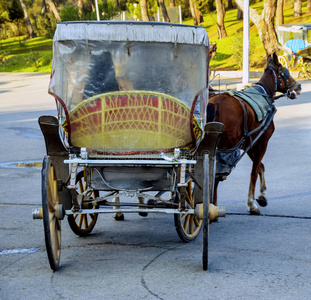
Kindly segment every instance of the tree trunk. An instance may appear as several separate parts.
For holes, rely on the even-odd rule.
[[[57,21],[58,22],[62,21],[61,20],[60,16],[54,3],[53,0],[46,0],[47,5],[48,3],[49,8],[52,12],[54,16]]]
[[[217,21],[217,25],[218,29],[219,39],[221,39],[227,37],[227,35],[224,23],[225,12],[225,8],[224,4],[222,0],[216,0]]]
[[[284,0],[277,0],[276,18],[276,30],[280,25],[284,24],[284,16],[283,12]]]
[[[164,22],[170,22],[170,20],[167,12],[166,7],[164,3],[164,0],[158,0],[158,3],[160,8],[162,12],[162,15],[164,19]]]
[[[77,6],[79,10],[79,15],[81,18],[83,7],[83,0],[77,0],[76,3],[77,1]]]
[[[302,16],[302,1],[300,0],[295,0],[294,3],[294,12],[293,16],[295,17],[299,17]]]
[[[147,4],[147,0],[140,0],[141,8],[141,13],[143,22],[144,21],[148,21],[150,20],[149,18]]]
[[[45,0],[42,0],[42,5],[40,15],[43,16],[45,14],[46,10],[46,4]]]
[[[243,12],[238,6],[237,16],[237,20],[242,20],[243,18]]]
[[[307,0],[307,9],[306,13],[309,14],[311,13],[311,0]]]
[[[28,15],[28,11],[26,6],[23,0],[20,0],[20,3],[24,13],[24,19],[25,19],[30,39],[35,37],[36,36],[33,30],[33,28],[30,20]]]
[[[170,7],[175,7],[175,0],[170,0],[169,8]]]
[[[277,51],[279,43],[278,42],[274,24],[274,20],[276,11],[277,0],[264,0],[264,8],[261,15],[254,9],[250,7],[250,18],[257,28],[262,43],[264,48],[267,55],[271,54]],[[244,0],[235,0],[240,9],[244,9]]]
[[[191,13],[194,23],[194,25],[198,25],[203,22],[203,18],[202,14],[196,7],[195,1],[193,0],[189,0],[189,4]]]
[[[233,4],[232,0],[228,0],[228,4],[227,8],[229,9],[233,9]]]

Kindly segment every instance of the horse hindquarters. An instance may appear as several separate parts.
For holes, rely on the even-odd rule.
[[[213,122],[216,116],[216,111],[215,107],[213,103],[208,103],[206,113],[206,120],[207,124],[209,122]]]
[[[243,110],[238,101],[234,98],[227,94],[218,94],[210,98],[207,108],[207,122],[220,122],[224,124],[224,130],[222,134],[221,138],[218,144],[218,148],[220,151],[230,149],[237,145],[242,138],[244,121],[242,115],[243,117]],[[224,180],[227,176],[218,171],[218,175],[215,179],[214,193],[213,204],[217,206],[217,190],[219,182]],[[218,159],[217,165],[220,166],[222,159],[218,156],[217,161]]]

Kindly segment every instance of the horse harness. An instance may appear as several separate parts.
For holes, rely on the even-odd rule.
[[[265,116],[258,127],[249,132],[247,120],[247,113],[246,106],[244,102],[246,100],[240,97],[243,92],[238,92],[233,90],[228,93],[235,98],[240,104],[243,110],[244,129],[244,133],[240,141],[233,147],[229,149],[223,150],[218,150],[216,154],[217,159],[216,168],[216,175],[219,180],[225,180],[228,175],[229,175],[236,165],[242,158],[252,147],[257,141],[260,137],[267,129],[273,119],[276,109],[273,103],[275,99],[277,99],[286,95],[288,97],[292,99],[290,88],[295,84],[295,80],[290,86],[288,80],[290,76],[289,71],[285,68],[283,72],[280,68],[278,77],[273,69],[270,65],[269,67],[272,71],[274,75],[275,81],[275,92],[278,88],[278,78],[280,83],[282,79],[286,85],[286,92],[280,96],[275,97],[268,95],[264,87],[259,83],[254,84],[252,88],[256,90],[256,94],[259,94],[266,99],[270,109]],[[241,155],[240,152],[247,140],[249,140],[249,143]],[[255,133],[257,133],[256,138],[251,138]]]

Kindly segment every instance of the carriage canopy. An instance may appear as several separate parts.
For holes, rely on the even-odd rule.
[[[103,127],[102,114],[90,119],[90,114],[96,111],[99,106],[109,106],[109,110],[105,110],[105,119],[113,110],[118,114],[117,119],[124,118],[125,107],[121,112],[116,112],[117,107],[124,106],[154,107],[152,111],[141,110],[130,113],[141,134],[148,124],[152,127],[147,130],[156,131],[163,125],[157,112],[166,105],[173,114],[177,111],[181,112],[174,122],[173,115],[165,114],[173,123],[168,125],[175,128],[180,126],[180,132],[184,131],[183,126],[187,127],[187,136],[174,132],[175,138],[183,140],[186,145],[190,140],[192,135],[183,117],[192,119],[191,112],[196,111],[198,120],[204,120],[204,107],[207,102],[207,94],[200,101],[199,108],[193,109],[194,105],[193,101],[196,93],[207,86],[208,78],[208,38],[205,28],[201,27],[166,23],[144,22],[106,22],[64,22],[58,24],[53,41],[53,64],[49,91],[60,102],[60,110],[64,111],[63,117],[68,128],[71,143],[75,146],[89,147],[97,150],[107,146],[107,137],[102,134]],[[114,145],[108,146],[108,150],[147,150],[154,147],[159,148],[170,148],[172,141],[164,145],[146,144],[134,139],[129,141],[129,137],[114,135],[115,124],[109,124],[104,129],[109,132],[110,138]],[[102,141],[97,137],[97,142],[85,140],[87,134],[74,136],[73,132],[82,132],[86,125],[80,122],[81,111],[87,112],[88,116],[84,122],[88,122],[88,137],[100,129]],[[122,134],[134,125],[129,121],[125,126]],[[94,125],[94,131],[90,130],[90,123]],[[137,126],[137,119],[144,119]],[[155,121],[156,125],[151,125],[150,121]]]
[[[294,23],[292,24],[284,24],[279,26],[278,29],[278,39],[281,45],[285,46],[286,42],[290,40],[302,40],[307,44],[311,44],[311,23]]]

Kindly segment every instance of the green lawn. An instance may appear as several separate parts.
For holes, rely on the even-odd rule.
[[[24,37],[19,38],[14,38],[5,40],[1,40],[0,49],[0,72],[50,72],[52,61],[52,40],[39,37],[29,40]],[[204,22],[200,25],[205,27],[209,36],[211,42],[217,42],[217,55],[211,61],[211,68],[219,70],[237,70],[241,67],[243,36],[242,38],[243,25],[243,21],[236,21],[237,9],[233,9],[226,12],[225,21],[225,25],[228,37],[219,40],[218,37],[216,22],[217,17],[216,12],[210,13],[204,15]],[[250,31],[250,69],[255,69],[259,70],[263,68],[266,60],[265,55],[265,51],[259,38],[257,29],[251,22]],[[299,18],[293,16],[293,8],[289,6],[284,7],[284,13],[285,23],[291,23],[306,22],[311,23],[311,14],[306,15],[306,1],[303,4],[303,16]],[[262,11],[263,2],[252,5],[260,12]],[[184,20],[184,24],[193,24],[192,19]]]

